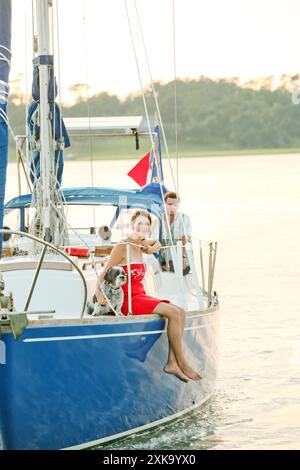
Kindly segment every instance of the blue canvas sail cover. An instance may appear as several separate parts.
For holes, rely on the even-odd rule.
[[[143,188],[130,190],[114,188],[98,187],[88,187],[68,188],[63,190],[63,200],[69,205],[111,205],[124,208],[140,208],[147,210],[160,218],[163,210],[163,203],[162,192],[164,193],[168,190],[163,185],[162,189],[158,183],[151,183]],[[16,196],[5,204],[5,210],[19,209],[23,210],[31,205],[31,194]]]
[[[5,192],[6,176],[8,149],[8,129],[6,111],[7,111],[8,91],[8,81],[10,68],[11,50],[11,0],[0,0],[0,227],[3,228],[3,217]],[[2,235],[0,238],[0,254],[2,250]]]
[[[57,95],[57,86],[54,74],[53,67],[49,67],[50,75],[48,95],[51,117],[52,134],[57,144],[57,148],[54,153],[55,165],[55,171],[57,176],[57,180],[60,186],[61,185],[63,170],[63,152],[61,145],[63,142],[63,147],[65,148],[70,146],[70,140],[63,120],[59,108],[55,102],[55,99]],[[29,107],[27,120],[28,126],[31,136],[31,141],[38,142],[40,137],[40,128],[38,118],[39,103],[40,99],[39,74],[38,64],[45,63],[53,66],[53,56],[42,56],[34,60],[34,66],[32,92],[33,101]],[[32,146],[31,157],[31,167],[30,178],[34,184],[35,178],[39,178],[40,174],[40,152]]]

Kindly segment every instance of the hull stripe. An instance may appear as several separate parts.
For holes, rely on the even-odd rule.
[[[86,335],[68,336],[56,337],[34,338],[28,338],[23,340],[23,342],[28,343],[39,342],[62,341],[78,340],[97,339],[102,339],[115,337],[138,336],[150,335],[157,334],[166,333],[166,330],[155,330],[151,331],[146,331],[126,333],[101,334],[97,335]],[[186,331],[206,328],[215,323],[213,322],[203,325],[187,327],[184,330]]]

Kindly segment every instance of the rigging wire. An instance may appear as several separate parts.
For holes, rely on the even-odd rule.
[[[142,27],[139,12],[137,7],[136,0],[134,0],[134,3],[141,37],[145,56],[147,64],[148,71],[150,78],[151,86],[157,112],[161,129],[169,165],[172,179],[175,190],[177,193],[177,188],[173,170],[171,161],[169,151],[168,145],[164,128],[161,116],[160,108],[158,103],[157,94],[150,65],[149,58],[145,41]]]
[[[147,104],[146,101],[145,93],[141,75],[135,44],[131,23],[127,4],[127,0],[124,0],[125,10],[126,8],[126,14],[128,22],[133,50],[138,74],[140,86],[142,94],[143,101],[146,117],[147,122],[148,130],[150,136],[152,151],[155,159],[157,159],[156,151],[155,150],[155,146],[152,133]],[[163,204],[165,219],[167,223],[167,227],[172,245],[173,243],[173,239],[171,229],[164,199],[164,195],[161,180],[159,183]],[[156,161],[157,167],[158,169],[159,167]]]
[[[176,81],[177,77],[176,68],[176,49],[175,34],[176,30],[175,25],[175,0],[173,0],[173,51],[174,61],[175,89],[174,87],[175,95],[175,122],[176,144],[176,154],[177,182],[176,184],[172,166],[166,137],[162,120],[153,77],[151,70],[147,49],[144,38],[143,29],[141,23],[139,12],[137,7],[136,0],[133,0],[134,2],[139,28],[140,33],[142,40],[143,47],[148,69],[153,94],[160,125],[161,128],[167,156],[169,164],[172,179],[176,194],[179,194],[178,189],[179,184],[178,165],[178,134],[177,127],[178,129],[177,110],[177,92]],[[180,211],[179,215],[182,221],[185,237],[186,235],[186,231],[183,219],[182,213]],[[165,218],[168,220],[168,217]]]
[[[58,92],[58,99],[59,105],[58,103],[60,113],[59,124],[60,128],[59,131],[59,135],[61,139],[63,138],[62,127],[62,110],[61,87],[61,74],[60,51],[60,35],[59,12],[58,13],[59,6],[59,2],[56,0],[55,4],[56,22],[56,52],[57,60]],[[57,165],[56,176],[58,171],[59,165]],[[54,40],[53,42],[53,56],[54,54]],[[54,35],[54,22],[53,24],[53,37]],[[55,79],[53,85],[55,89]],[[57,74],[54,74],[54,78],[55,76]],[[62,142],[59,143],[62,144]],[[53,20],[53,15],[52,18]]]
[[[67,232],[67,228],[64,222],[65,215],[64,210],[64,205],[62,204],[63,193],[60,194],[61,186],[57,179],[58,174],[60,157],[60,153],[62,150],[62,107],[59,93],[59,103],[58,107],[59,111],[59,137],[57,142],[56,137],[56,116],[57,112],[56,107],[56,80],[55,65],[53,60],[52,72],[52,85],[53,107],[53,126],[50,124],[52,139],[52,159],[51,166],[52,170],[51,175],[53,179],[53,192],[55,211],[58,217],[59,221],[58,227],[59,231],[57,242],[58,246],[62,240],[64,243],[64,238],[68,240]],[[50,25],[51,50],[48,52],[52,53],[54,60],[55,44],[55,38],[56,36],[57,49],[59,52],[59,37],[58,16],[58,11],[56,8],[56,32],[54,25],[54,4],[53,2],[49,10]],[[60,67],[59,54],[58,56],[58,69],[59,81],[60,79]],[[57,164],[55,165],[56,150],[58,152],[57,159]],[[55,225],[55,218],[53,221],[53,228]],[[49,68],[49,72],[51,72],[51,68]],[[49,73],[49,80],[51,77]],[[60,94],[60,87],[59,92]]]
[[[174,75],[174,109],[175,131],[175,143],[176,165],[176,192],[179,193],[179,169],[178,148],[178,125],[177,102],[177,75],[176,52],[176,27],[175,4],[175,0],[173,0],[173,53]]]
[[[56,47],[57,61],[58,83],[58,96],[60,115],[60,121],[59,119],[60,127],[60,132],[59,134],[62,140],[63,138],[62,126],[63,118],[62,108],[61,85],[61,70],[60,47],[60,32],[59,9],[59,2],[60,1],[56,0],[55,4],[56,22]],[[65,203],[65,209],[63,212],[63,216],[66,221],[68,212],[68,205],[67,205],[63,195],[63,192],[61,191],[62,198]],[[57,179],[59,165],[57,164],[55,179],[57,184],[58,184],[60,189],[62,189]],[[53,28],[53,36],[54,34],[54,26]],[[54,53],[54,45],[53,47],[53,55]],[[59,151],[62,151],[61,147]]]
[[[86,71],[86,88],[87,108],[88,114],[89,130],[91,133],[91,126],[90,105],[89,86],[89,82],[88,59],[87,36],[86,19],[86,15],[83,0],[81,0],[81,4],[83,19],[83,24],[84,46],[85,55]],[[93,152],[92,137],[89,132],[89,139],[90,159],[91,181],[92,187],[94,187],[93,161]],[[93,225],[95,228],[96,224],[95,207],[93,205]]]
[[[25,99],[26,103],[25,108],[25,119],[26,141],[26,145],[25,149],[26,153],[26,161],[28,166],[29,156],[29,149],[27,137],[29,132],[29,126],[27,122],[28,111],[29,107],[28,105],[29,101],[29,90],[28,65],[27,67],[28,61],[28,45],[27,20],[28,22],[27,15],[27,8],[24,12],[25,20],[25,39],[24,43],[25,71]],[[30,187],[28,183],[27,184],[27,189],[28,193],[30,191]],[[28,175],[27,173],[27,177],[28,179]]]

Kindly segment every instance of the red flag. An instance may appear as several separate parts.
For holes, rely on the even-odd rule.
[[[136,182],[141,186],[142,186],[146,185],[147,181],[147,177],[149,168],[150,152],[149,152],[128,172],[128,176],[129,176]]]

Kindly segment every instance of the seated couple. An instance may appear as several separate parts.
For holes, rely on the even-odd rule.
[[[95,294],[99,304],[105,304],[107,301],[99,287],[103,283],[105,275],[112,266],[122,265],[127,275],[127,257],[126,244],[130,243],[131,299],[133,315],[146,314],[159,314],[168,320],[167,332],[169,343],[169,351],[168,360],[163,372],[174,375],[186,383],[189,379],[198,380],[202,378],[196,371],[192,369],[185,359],[182,346],[182,338],[184,330],[185,318],[185,311],[180,307],[171,303],[170,301],[158,299],[147,295],[142,283],[145,273],[146,266],[143,260],[143,253],[151,254],[160,251],[160,242],[152,240],[146,240],[147,234],[150,232],[152,220],[149,213],[142,210],[138,210],[133,215],[131,219],[131,233],[126,239],[118,243],[114,248],[100,275]],[[122,308],[122,314],[128,315],[128,286],[127,281],[122,287],[124,294],[124,300]]]

